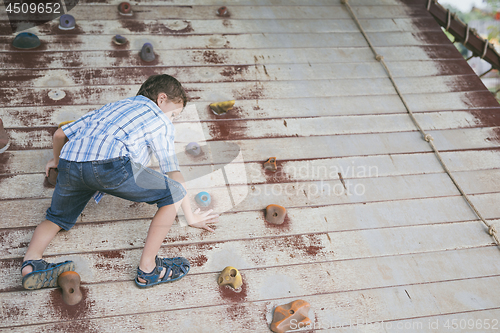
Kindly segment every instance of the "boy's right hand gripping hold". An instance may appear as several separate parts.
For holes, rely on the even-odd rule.
[[[201,213],[199,208],[193,212],[193,213],[189,220],[187,218],[187,222],[190,227],[198,228],[207,230],[208,231],[214,232],[215,231],[206,224],[216,223],[218,222],[219,216],[218,214],[209,215],[213,210],[211,209],[205,212]]]

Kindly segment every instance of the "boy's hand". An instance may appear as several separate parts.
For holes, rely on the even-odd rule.
[[[59,164],[55,162],[54,158],[52,158],[52,159],[47,162],[49,163],[47,163],[45,168],[46,172],[46,175],[48,178],[49,174],[49,170],[52,168],[56,169],[58,165]]]
[[[211,209],[205,212],[201,213],[199,208],[193,212],[193,217],[191,221],[187,221],[189,226],[197,228],[204,229],[208,231],[214,232],[215,231],[208,226],[206,225],[209,223],[216,223],[218,222],[219,214],[209,215],[213,210]]]

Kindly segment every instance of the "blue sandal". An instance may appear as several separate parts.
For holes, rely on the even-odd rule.
[[[33,271],[24,276],[22,280],[22,284],[24,288],[30,290],[43,288],[50,287],[57,287],[57,282],[58,276],[62,273],[68,271],[75,271],[75,266],[73,261],[67,261],[54,264],[55,263],[48,263],[41,259],[38,260],[27,260],[22,263],[21,272],[24,267],[30,265],[33,267]]]
[[[173,282],[178,280],[185,276],[190,270],[190,265],[188,260],[182,257],[170,258],[159,258],[157,255],[155,259],[156,265],[155,269],[152,272],[148,273],[143,272],[141,269],[137,268],[137,276],[135,280],[136,285],[141,288],[146,288],[158,284],[168,282]],[[166,270],[164,277],[160,279],[162,268],[165,268]],[[138,278],[144,279],[147,282],[140,282]],[[171,276],[168,275],[172,272]]]

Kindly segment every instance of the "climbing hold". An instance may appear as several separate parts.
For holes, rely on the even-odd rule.
[[[242,285],[243,284],[241,275],[237,269],[233,267],[229,266],[228,266],[224,268],[224,269],[220,274],[218,278],[218,285],[221,286],[225,285],[229,285],[234,289],[239,289]]]
[[[66,271],[59,275],[58,280],[58,284],[62,289],[62,297],[64,302],[69,305],[76,305],[82,300],[83,296],[81,292],[80,285],[81,280],[79,274],[73,271]]]
[[[118,7],[119,12],[121,15],[130,16],[132,15],[132,8],[130,4],[131,3],[125,2],[121,2]]]
[[[311,305],[307,302],[299,299],[283,305],[277,306],[274,311],[273,318],[271,325],[271,331],[279,333],[285,332],[289,330],[300,328],[304,328],[307,326],[311,325],[311,321],[308,317],[308,313]]]
[[[196,142],[190,142],[186,147],[186,152],[191,155],[196,156],[200,154],[201,153],[201,149],[200,145]]]
[[[228,17],[229,15],[229,11],[228,13],[227,7],[223,6],[219,8],[218,8],[217,12],[217,16],[224,17]]]
[[[69,120],[71,121],[65,121],[58,124],[58,128],[62,128],[61,127],[70,123],[74,122],[74,120]]]
[[[264,169],[273,171],[274,172],[278,171],[277,170],[276,159],[276,157],[271,157],[265,162],[264,163]]]
[[[155,56],[152,44],[150,43],[145,43],[142,48],[140,55],[142,60],[147,62],[151,62],[152,61],[155,59]]]
[[[211,202],[211,198],[209,193],[205,192],[200,192],[196,195],[195,200],[199,206],[205,207],[209,206]]]
[[[58,169],[56,168],[50,168],[49,171],[49,177],[48,175],[47,179],[49,183],[50,184],[54,186],[56,185],[58,174]]]
[[[283,223],[286,215],[286,209],[283,207],[279,205],[273,204],[266,206],[266,214],[265,219],[267,222],[275,225],[279,225]]]
[[[64,98],[66,94],[65,93],[64,91],[55,89],[50,91],[49,90],[48,96],[53,100],[60,100]]]
[[[115,44],[120,45],[124,45],[127,41],[128,40],[124,37],[118,34],[114,36],[113,39],[112,39]]]
[[[76,24],[75,19],[72,15],[68,14],[65,14],[61,16],[60,19],[59,29],[64,30],[69,30],[74,29]]]
[[[226,113],[233,108],[234,104],[235,104],[235,100],[230,100],[232,101],[228,101],[212,103],[209,105],[212,111],[217,115],[221,115]]]
[[[9,148],[10,144],[9,140],[9,136],[4,127],[2,120],[0,118],[0,153],[2,153],[6,151]]]
[[[19,49],[33,49],[41,45],[41,41],[39,39],[35,34],[27,32],[22,32],[15,37],[12,43],[12,46]]]

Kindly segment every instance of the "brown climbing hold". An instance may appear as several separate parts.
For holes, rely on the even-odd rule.
[[[47,179],[49,183],[50,184],[54,186],[56,185],[57,178],[58,174],[58,169],[56,168],[50,168],[49,171],[49,177],[48,175]]]
[[[270,223],[275,225],[279,225],[283,223],[285,218],[286,213],[286,209],[283,207],[279,205],[273,204],[266,206],[266,213],[265,220]]]
[[[118,9],[120,14],[122,15],[131,16],[132,14],[132,8],[129,2],[123,2],[119,4]]]
[[[274,311],[273,320],[271,324],[271,330],[274,332],[281,333],[286,331],[300,328],[304,328],[311,325],[311,321],[308,317],[308,313],[310,308],[310,304],[303,300],[296,300],[287,304],[276,307]]]
[[[69,305],[75,305],[79,303],[83,298],[80,287],[80,282],[81,280],[79,274],[73,271],[67,271],[59,275],[58,280],[58,284],[62,289],[62,297],[64,302]]]
[[[274,172],[278,171],[277,170],[276,159],[276,157],[271,157],[265,162],[264,163],[264,169],[273,171]]]
[[[6,151],[9,147],[10,145],[9,140],[9,136],[7,132],[4,127],[2,120],[0,118],[0,153],[2,153]]]
[[[235,104],[235,100],[230,100],[232,101],[228,101],[212,103],[209,106],[213,112],[217,115],[221,115],[226,113],[233,108],[234,104]]]
[[[223,6],[219,8],[218,8],[217,12],[217,16],[224,17],[229,17],[229,13],[227,9],[227,7]]]
[[[219,276],[218,281],[219,286],[228,285],[229,285],[234,289],[239,289],[242,285],[243,284],[241,275],[237,269],[233,267],[229,266],[227,266],[221,273]]]

